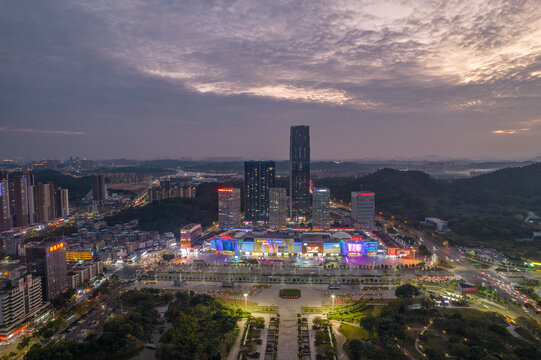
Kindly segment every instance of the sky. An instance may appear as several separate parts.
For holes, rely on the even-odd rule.
[[[120,158],[238,157],[256,159],[288,159],[290,125],[310,125],[312,159],[415,158],[430,154],[459,158],[526,158],[541,155],[541,1],[535,0],[445,0],[295,1],[59,0],[22,1],[0,0],[0,157],[44,159],[77,156],[93,159]]]

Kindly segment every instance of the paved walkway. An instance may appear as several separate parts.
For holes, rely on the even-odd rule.
[[[237,322],[237,326],[238,325],[240,330],[236,340],[233,346],[226,359],[229,360],[235,360],[238,358],[238,354],[239,352],[242,339],[240,338],[242,337],[247,320],[243,318]]]
[[[428,325],[424,328],[423,329],[420,333],[418,337],[416,338],[415,343],[415,347],[417,351],[418,351],[420,355],[424,356],[424,351],[422,351],[420,350],[419,341],[419,337],[425,333],[429,328],[432,324],[434,322],[430,321]]]
[[[339,330],[341,324],[340,322],[335,320],[331,320],[332,328],[335,334],[336,339],[337,343],[337,352],[338,360],[349,360],[349,358],[346,352],[344,351],[343,347],[346,341],[346,338]]]
[[[516,326],[510,325],[506,328],[508,332],[516,338],[521,338],[520,334],[517,333],[515,329],[516,329]]]
[[[297,329],[297,319],[296,314],[290,314],[284,314],[280,316],[280,323],[278,343],[278,353],[277,360],[287,360],[296,359],[298,352]]]

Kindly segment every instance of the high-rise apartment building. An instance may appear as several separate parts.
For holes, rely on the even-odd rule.
[[[285,227],[287,223],[286,212],[287,208],[286,199],[286,188],[271,188],[269,192],[269,226],[279,228]]]
[[[23,177],[16,176],[12,178],[12,190],[14,207],[13,221],[13,225],[16,227],[28,226],[30,220],[29,216],[29,212],[28,189],[27,178]]]
[[[69,202],[68,189],[57,188],[55,197],[56,205],[56,217],[69,217],[70,213],[69,208]]]
[[[326,188],[318,188],[313,192],[312,211],[312,228],[319,228],[328,229],[330,226],[330,190]]]
[[[351,192],[351,216],[353,224],[356,228],[369,228],[374,226],[375,214],[375,193],[371,192]]]
[[[35,200],[36,208],[35,206],[36,218],[37,222],[47,222],[53,220],[55,217],[54,194],[54,185],[51,183],[44,184],[42,183],[38,183],[34,186],[35,192]]]
[[[26,193],[28,202],[28,212],[29,224],[33,224],[36,222],[35,207],[35,195],[34,182],[34,178],[33,174],[25,174],[27,175],[23,175],[24,180],[25,178],[27,189]]]
[[[245,220],[256,221],[269,221],[269,189],[275,186],[275,161],[245,161],[245,181],[244,204]]]
[[[22,268],[14,269],[11,268],[7,269],[2,268],[0,276],[1,285],[0,294],[0,340],[3,341],[9,339],[22,328],[24,328],[24,321],[41,309],[43,303],[41,277],[35,276],[26,273],[26,269]]]
[[[93,200],[102,203],[106,200],[107,196],[107,191],[105,183],[105,175],[103,174],[98,174],[93,176]]]
[[[231,228],[240,226],[240,210],[241,212],[240,198],[241,196],[239,188],[218,188],[218,196],[219,226],[222,228]]]
[[[49,193],[50,204],[49,211],[49,219],[52,220],[56,218],[56,209],[55,192],[55,188],[53,182],[49,182],[46,184],[50,186],[48,187]]]
[[[160,181],[159,185],[153,187],[148,190],[149,200],[151,202],[169,199],[174,198],[196,198],[196,187],[193,185],[183,185],[171,184],[170,179],[165,179]]]
[[[49,300],[53,298],[57,295],[66,291],[68,287],[67,280],[66,251],[66,244],[60,239],[50,238],[26,248],[27,259],[31,269],[35,271],[37,275],[42,276],[43,290],[43,296],[45,300]]]
[[[10,229],[12,224],[11,212],[10,195],[8,180],[4,179],[0,181],[0,232],[6,231]]]
[[[297,221],[303,221],[308,218],[310,209],[310,147],[309,126],[292,126],[290,130],[290,212],[291,218]]]

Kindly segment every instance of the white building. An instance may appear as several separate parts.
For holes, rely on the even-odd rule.
[[[328,229],[330,226],[330,190],[326,188],[319,188],[314,191],[313,195],[312,216],[312,224],[313,228],[317,228]]]
[[[219,226],[222,228],[231,228],[240,226],[240,214],[241,210],[240,199],[240,188],[218,188],[218,207],[219,215],[218,213]]]
[[[371,192],[351,192],[351,216],[353,224],[356,228],[370,228],[374,226],[375,214],[375,193]]]
[[[271,188],[269,191],[269,224],[271,227],[280,228],[285,227],[287,222],[286,205],[286,188]]]

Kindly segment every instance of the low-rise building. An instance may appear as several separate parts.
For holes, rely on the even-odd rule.
[[[473,294],[477,293],[477,287],[474,285],[469,284],[465,283],[458,283],[458,289],[462,295],[471,294]]]
[[[73,249],[69,248],[66,252],[66,260],[69,261],[82,261],[91,260],[93,257],[93,253],[91,250],[81,249]]]
[[[98,276],[103,273],[103,263],[100,261],[86,261],[86,262],[74,264],[70,264],[68,268],[68,287],[72,289],[76,289],[85,283],[85,282],[94,280]]]
[[[429,218],[425,218],[425,221],[424,221],[426,225],[434,227],[436,231],[447,231],[448,229],[448,222],[435,217],[431,217]]]

